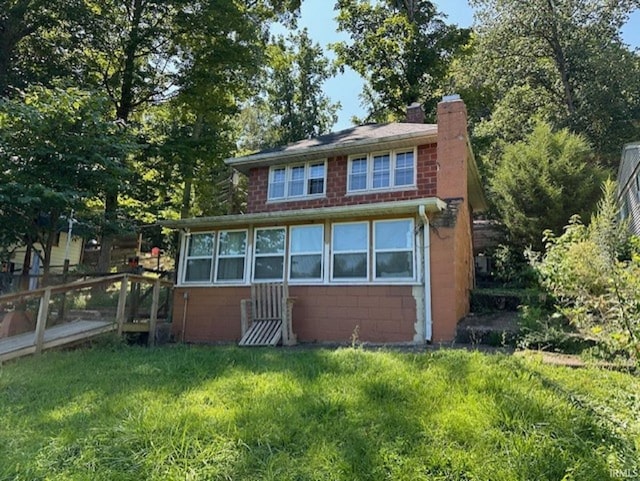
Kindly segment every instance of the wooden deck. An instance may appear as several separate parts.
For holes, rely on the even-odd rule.
[[[42,349],[48,349],[65,345],[95,336],[106,332],[113,331],[117,329],[116,323],[107,321],[83,320],[78,320],[71,322],[55,326],[45,329]],[[32,354],[36,352],[36,331],[31,332],[0,339],[0,362],[27,355]]]
[[[129,332],[149,332],[148,345],[154,345],[159,306],[160,291],[163,286],[170,289],[173,285],[171,281],[130,274],[119,274],[101,278],[9,294],[0,296],[0,305],[8,304],[12,305],[29,300],[39,300],[35,330],[27,333],[15,335],[5,338],[0,338],[0,362],[31,354],[37,354],[45,350],[70,344],[110,331],[116,331],[118,335]],[[49,312],[53,294],[65,294],[77,290],[109,285],[115,283],[120,284],[115,315],[115,319],[102,319],[90,320],[82,318],[49,327]],[[152,299],[150,313],[147,318],[141,319],[136,316],[140,295],[139,285],[144,283],[152,285]],[[127,311],[128,297],[131,305],[129,315]]]

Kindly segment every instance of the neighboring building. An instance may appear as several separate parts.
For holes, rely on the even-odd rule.
[[[617,178],[618,194],[618,203],[622,217],[628,220],[631,232],[636,235],[640,235],[640,142],[626,144],[622,152],[622,156]]]
[[[283,147],[225,161],[249,178],[248,208],[245,214],[167,221],[163,224],[180,230],[182,235],[178,280],[175,291],[173,323],[174,336],[193,342],[237,341],[240,337],[240,300],[249,297],[251,282],[286,281],[294,301],[292,329],[300,342],[346,342],[356,336],[359,341],[380,342],[448,341],[454,338],[457,322],[469,312],[469,291],[473,286],[472,212],[485,210],[485,201],[467,132],[467,117],[464,103],[456,96],[438,104],[438,124],[424,124],[421,106],[411,105],[406,123],[359,126]]]

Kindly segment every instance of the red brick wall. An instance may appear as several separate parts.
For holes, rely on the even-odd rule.
[[[437,143],[418,146],[417,160],[417,188],[396,191],[372,193],[346,196],[348,156],[329,157],[327,164],[327,176],[326,197],[309,200],[281,201],[267,203],[268,180],[269,168],[263,167],[252,169],[249,176],[249,187],[247,211],[250,213],[302,209],[306,208],[329,207],[421,198],[436,196],[437,160]]]
[[[290,286],[290,295],[296,298],[293,310],[293,330],[300,342],[350,342],[357,326],[358,340],[372,342],[413,342],[416,319],[416,305],[411,286]],[[177,288],[174,293],[173,334],[178,341],[182,338],[183,317],[185,320],[185,340],[189,342],[234,342],[240,339],[240,300],[249,296],[249,287],[208,287],[204,288]],[[189,291],[186,319],[184,315],[184,291]]]

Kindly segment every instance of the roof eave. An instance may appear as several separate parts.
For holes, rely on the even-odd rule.
[[[413,214],[422,204],[427,212],[437,212],[446,209],[446,203],[437,197],[429,197],[404,201],[385,202],[368,204],[306,209],[289,210],[248,214],[240,214],[159,221],[159,225],[166,227],[178,229],[201,229],[217,227],[235,227],[251,225],[266,225],[276,223],[330,219],[334,219],[405,214]]]

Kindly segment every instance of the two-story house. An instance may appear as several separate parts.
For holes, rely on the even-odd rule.
[[[359,340],[373,342],[407,342],[448,341],[454,337],[457,322],[469,312],[469,292],[473,285],[472,212],[485,209],[485,201],[467,132],[467,119],[465,105],[456,95],[438,104],[438,124],[425,124],[420,105],[410,106],[405,123],[364,125],[242,157],[227,159],[227,163],[249,177],[248,213],[164,222],[181,232],[180,270],[174,298],[173,335],[191,342],[233,342],[240,338],[240,300],[249,296],[251,282],[285,281],[294,299],[292,329],[300,342],[348,342],[356,332]]]

